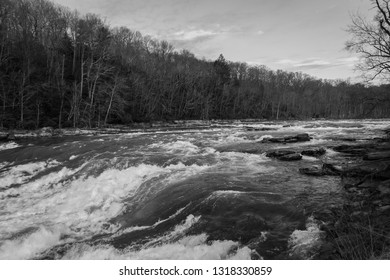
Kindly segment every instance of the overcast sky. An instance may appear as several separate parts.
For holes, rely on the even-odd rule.
[[[262,64],[274,69],[283,69],[293,71],[301,71],[322,78],[332,79],[354,77],[359,75],[352,70],[357,59],[356,55],[348,53],[344,48],[348,35],[345,30],[350,22],[350,14],[358,12],[364,15],[369,15],[372,5],[369,0],[53,0],[55,2],[79,11],[83,13],[95,13],[105,17],[110,26],[124,26],[141,32],[145,35],[150,35],[158,39],[168,40],[178,49],[186,48],[201,58],[215,59],[222,53],[228,60],[246,62],[250,64]]]

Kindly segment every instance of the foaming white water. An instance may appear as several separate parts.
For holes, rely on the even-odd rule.
[[[36,252],[40,252],[45,250],[57,244],[60,240],[61,232],[58,230],[48,230],[44,227],[40,227],[39,229],[32,233],[19,239],[7,240],[3,242],[0,246],[0,259],[27,259],[32,258],[36,256]]]
[[[263,135],[261,136],[255,140],[261,141],[268,138],[273,138],[273,136],[271,135]]]
[[[7,143],[1,144],[0,147],[0,151],[4,150],[13,149],[21,146],[14,142],[9,142]]]
[[[48,168],[51,168],[59,165],[60,163],[54,160],[44,162],[34,162],[10,167],[7,171],[0,173],[0,188],[6,188],[14,184],[22,184],[35,175]]]
[[[190,214],[183,223],[176,226],[172,231],[165,235],[149,242],[137,250],[131,247],[123,250],[119,250],[109,245],[99,246],[81,245],[77,245],[72,248],[64,255],[63,259],[154,259],[249,259],[252,251],[247,247],[239,248],[239,243],[229,240],[220,241],[220,240],[207,242],[208,235],[204,234],[184,236],[185,232],[192,226],[199,221],[200,216],[196,217]]]
[[[229,190],[217,190],[219,191],[214,191],[213,194],[218,196],[229,195],[236,195],[245,194],[246,192],[239,191]]]
[[[1,162],[0,165],[0,170],[4,167],[8,166],[9,165],[11,164],[8,162]]]
[[[226,138],[220,139],[224,144],[228,143],[245,142],[250,142],[252,141],[248,140],[244,133],[240,132],[236,132],[236,133],[229,134]]]
[[[176,141],[176,142],[164,144],[162,147],[164,149],[168,152],[171,153],[176,153],[191,154],[195,154],[199,152],[199,147],[198,147],[190,142],[188,141]]]
[[[121,235],[124,234],[136,231],[138,231],[153,228],[165,222],[174,218],[180,214],[188,205],[184,207],[183,207],[167,218],[162,220],[157,221],[157,222],[150,226],[135,226],[127,228],[123,230],[119,230],[119,231],[112,235],[112,237],[116,237]]]
[[[65,235],[75,240],[83,240],[100,233],[113,233],[118,231],[119,225],[108,224],[109,220],[120,214],[125,208],[125,199],[132,197],[143,183],[151,179],[163,175],[167,175],[160,181],[165,183],[160,185],[164,187],[176,181],[198,173],[209,167],[205,166],[186,166],[182,163],[165,167],[143,164],[122,170],[114,169],[108,169],[96,177],[89,176],[71,177],[84,167],[82,166],[73,170],[65,167],[58,172],[54,172],[22,185],[17,188],[8,189],[1,193],[4,199],[0,201],[0,242],[11,239],[11,243],[1,247],[1,255],[10,257],[15,253],[15,258],[30,258],[51,246],[65,242],[61,238],[47,239],[53,241],[41,246],[31,246],[28,251],[23,249],[29,237],[22,235],[14,238],[19,233],[29,228],[44,227],[47,232],[55,232],[55,236]],[[34,170],[44,167],[46,165],[38,165]],[[23,255],[20,251],[27,252]]]
[[[247,247],[238,248],[239,244],[240,243],[229,240],[207,242],[207,234],[199,234],[201,235],[187,236],[173,243],[164,244],[159,246],[142,249],[138,251],[124,250],[119,250],[109,245],[92,247],[88,245],[83,245],[75,247],[70,250],[64,255],[63,259],[82,259],[86,260],[101,259],[111,260],[128,259],[140,259],[145,260],[160,259],[165,260],[169,259],[176,260],[202,260],[235,259],[250,260],[250,255],[252,251]]]
[[[312,259],[316,255],[324,237],[325,232],[321,231],[318,224],[315,220],[313,216],[310,216],[306,222],[306,230],[296,230],[291,234],[288,242],[289,248],[289,255],[295,258],[306,259]]]

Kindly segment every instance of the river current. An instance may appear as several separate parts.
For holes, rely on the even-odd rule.
[[[215,122],[205,128],[203,122],[187,122],[182,129],[134,132],[117,134],[26,139],[0,144],[0,259],[295,259],[314,259],[324,235],[312,213],[342,203],[342,185],[339,177],[309,177],[298,172],[299,168],[323,163],[341,161],[341,155],[330,148],[352,138],[361,141],[383,136],[382,129],[390,125],[390,120],[353,120],[302,122]],[[285,162],[266,157],[265,152],[272,149],[285,148],[300,149],[323,146],[327,152],[320,158],[304,156],[301,161]],[[261,142],[263,138],[293,135],[306,132],[313,138],[309,142],[282,144]],[[253,147],[258,148],[258,153],[246,153]]]

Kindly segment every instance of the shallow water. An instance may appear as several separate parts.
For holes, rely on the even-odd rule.
[[[0,259],[54,258],[59,259],[263,259],[314,258],[318,244],[324,236],[311,214],[339,203],[342,199],[342,189],[339,177],[308,177],[299,173],[297,169],[328,161],[341,161],[340,155],[329,147],[342,143],[347,137],[361,141],[383,136],[382,129],[390,125],[388,120],[279,122],[270,123],[262,122],[217,124],[207,129],[187,129],[173,131],[143,132],[110,135],[31,139],[13,142],[0,145]],[[264,151],[277,148],[299,148],[327,146],[327,153],[320,159],[305,156],[300,162],[283,162],[265,157]],[[266,137],[294,135],[308,132],[313,138],[310,142],[287,144],[263,144],[258,141]],[[258,154],[242,153],[244,149],[254,147],[260,149]],[[273,128],[268,131],[247,131],[246,126],[257,128]]]

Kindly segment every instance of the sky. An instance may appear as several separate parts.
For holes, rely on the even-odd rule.
[[[168,40],[177,50],[187,49],[200,58],[215,60],[221,53],[228,60],[264,65],[274,70],[279,69],[302,72],[324,79],[345,79],[349,78],[353,81],[359,81],[359,72],[354,71],[354,66],[358,60],[358,56],[345,50],[345,43],[350,35],[345,31],[351,22],[351,15],[358,13],[370,19],[373,12],[371,0],[55,0],[52,1],[76,10],[83,14],[92,13],[101,15],[110,26],[124,26],[161,40]]]

